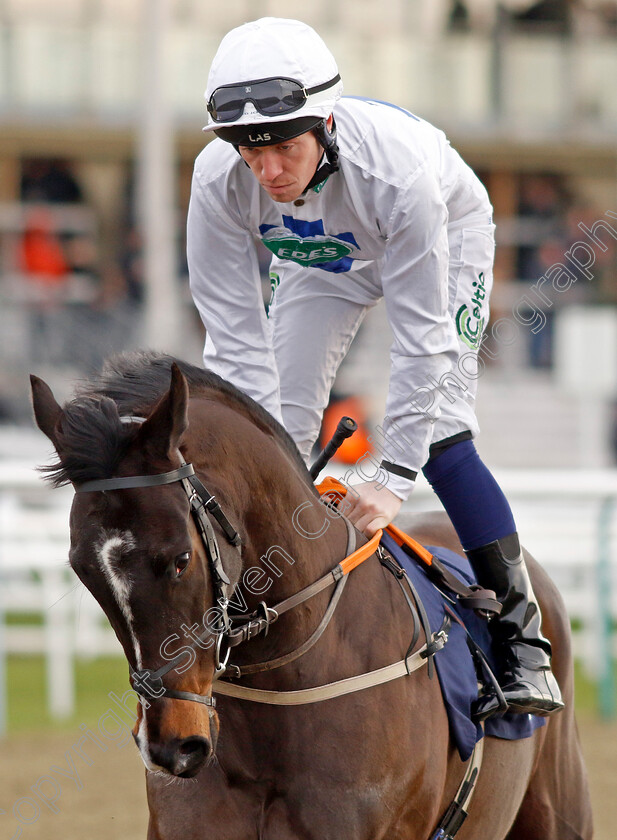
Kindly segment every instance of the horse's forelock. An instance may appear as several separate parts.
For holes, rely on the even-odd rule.
[[[205,392],[218,394],[229,399],[236,408],[244,413],[256,424],[275,436],[295,464],[299,473],[311,487],[312,482],[303,460],[294,442],[284,428],[264,408],[243,392],[213,372],[196,366],[168,355],[149,351],[133,351],[119,354],[107,359],[100,375],[82,387],[80,392],[84,395],[105,394],[111,397],[119,407],[120,413],[147,415],[155,403],[169,387],[171,366],[175,361],[186,378],[191,396]]]
[[[117,406],[113,400],[105,396],[99,397],[79,397],[65,406],[58,431],[57,440],[59,460],[54,464],[41,468],[55,488],[68,483],[80,484],[86,481],[108,478],[113,475],[126,452],[135,432],[121,422]]]
[[[283,427],[264,409],[248,396],[214,373],[166,355],[150,352],[139,351],[115,355],[107,360],[100,374],[79,387],[77,398],[65,406],[61,437],[58,441],[61,461],[43,469],[54,486],[112,477],[136,431],[121,423],[118,415],[135,415],[147,417],[155,404],[169,388],[171,365],[175,360],[188,382],[191,395],[206,391],[229,398],[236,408],[247,414],[253,422],[275,436],[296,465],[299,473],[311,487],[312,483],[305,465],[295,444]]]

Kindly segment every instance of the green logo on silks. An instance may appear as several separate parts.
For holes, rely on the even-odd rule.
[[[275,294],[277,289],[280,284],[280,276],[275,272],[271,271],[269,274],[269,278],[270,282],[271,292],[269,300],[265,307],[266,309],[266,315],[269,316],[270,309],[274,301]]]
[[[323,236],[318,236],[303,238],[289,231],[278,230],[274,229],[261,238],[264,245],[279,258],[293,261],[304,266],[311,266],[317,264],[333,262],[348,256],[353,252],[354,247],[335,238]]]
[[[480,272],[478,281],[474,281],[473,285],[475,290],[472,296],[471,305],[463,304],[459,309],[456,315],[456,325],[457,331],[463,341],[473,350],[478,350],[482,337],[485,324],[485,319],[482,315],[482,304],[486,297],[486,291],[484,285],[484,273]]]

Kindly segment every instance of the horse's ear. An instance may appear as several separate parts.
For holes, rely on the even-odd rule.
[[[63,415],[62,409],[55,399],[51,390],[45,381],[31,374],[30,378],[32,394],[32,401],[36,423],[41,430],[51,441],[56,449],[58,448],[57,440],[58,426],[59,422]]]
[[[184,434],[188,426],[188,404],[189,392],[187,382],[178,365],[173,363],[171,369],[171,382],[169,390],[159,401],[141,427],[139,434],[145,446],[159,455],[166,457],[171,455],[179,448]]]

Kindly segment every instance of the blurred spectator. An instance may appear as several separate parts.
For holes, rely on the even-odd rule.
[[[448,30],[456,32],[469,32],[471,28],[470,14],[466,4],[461,0],[453,0],[450,11],[448,23]]]
[[[617,0],[579,0],[573,7],[574,20],[579,34],[594,37],[604,35],[617,36]]]
[[[572,0],[501,0],[501,2],[482,0],[449,0],[449,11],[442,10],[441,17],[449,29],[456,31],[471,31],[494,32],[496,27],[506,25],[509,29],[520,30],[530,33],[547,31],[564,35],[571,33],[573,5],[577,2]],[[438,3],[445,4],[446,0],[434,0]]]
[[[534,368],[550,368],[553,364],[553,345],[555,316],[560,309],[566,306],[588,302],[591,296],[587,280],[579,279],[564,291],[555,291],[549,283],[542,288],[552,305],[544,304],[541,296],[534,294],[533,299],[538,309],[543,311],[546,319],[544,326],[535,332],[529,331],[529,365]],[[565,254],[575,240],[569,238],[564,227],[563,236],[545,240],[537,250],[537,264],[536,281],[540,278],[553,266],[565,262]]]
[[[538,250],[547,238],[558,238],[563,235],[564,227],[563,219],[567,205],[567,195],[562,182],[558,176],[546,174],[523,176],[521,180],[518,213],[520,234],[516,268],[518,280],[531,281],[538,279]]]
[[[23,270],[34,279],[47,285],[59,283],[63,280],[68,270],[66,259],[59,239],[52,230],[52,218],[44,208],[39,207],[29,213],[24,230],[21,253]]]
[[[590,302],[601,304],[617,305],[617,241],[609,235],[605,235],[601,239],[607,250],[597,247],[593,248],[595,260],[589,271],[594,275],[590,280],[581,280],[582,284],[587,285]],[[594,223],[604,215],[601,209],[580,204],[570,208],[566,215],[565,222],[569,246],[578,240],[585,239],[579,226],[581,222],[589,229],[593,228]]]
[[[593,249],[594,260],[588,277],[569,262],[566,255],[574,243],[585,239],[579,224],[583,223],[589,230],[602,215],[601,211],[582,204],[567,205],[566,192],[560,185],[544,178],[527,179],[520,209],[522,219],[533,220],[532,232],[535,238],[528,238],[518,251],[519,279],[531,287],[546,274],[551,278],[551,267],[561,264],[573,273],[574,281],[563,291],[555,290],[550,281],[542,286],[542,294],[530,293],[535,306],[545,314],[546,322],[541,329],[529,330],[528,361],[533,368],[547,368],[553,365],[553,325],[556,312],[565,306],[590,303],[617,304],[617,285],[615,281],[617,265],[617,243],[610,237],[605,237],[606,251],[598,247]]]
[[[28,287],[24,290],[30,305],[30,357],[35,362],[42,363],[46,362],[55,363],[61,361],[63,338],[61,309],[69,268],[60,240],[54,232],[51,215],[42,207],[38,207],[27,216],[25,227],[18,254],[19,263]]]
[[[145,297],[143,270],[143,248],[140,234],[136,227],[130,227],[123,241],[119,257],[119,264],[124,280],[127,301],[131,306],[138,307],[143,304]]]
[[[129,223],[122,227],[123,235],[116,238],[106,252],[102,249],[101,232],[91,208],[87,207],[83,191],[72,171],[69,159],[32,158],[22,161],[21,198],[26,204],[36,204],[36,208],[49,208],[45,230],[38,224],[33,228],[30,220],[21,250],[25,256],[19,261],[28,285],[27,296],[30,308],[31,355],[34,361],[44,361],[54,364],[68,364],[77,369],[87,371],[97,368],[105,356],[134,344],[139,319],[136,315],[144,300],[144,291],[141,241],[136,227]],[[120,216],[129,217],[128,207],[118,209]],[[72,205],[76,209],[62,208],[57,205]],[[52,294],[50,287],[55,278],[56,286]],[[52,217],[57,228],[52,235]],[[81,217],[79,206],[85,209]]]
[[[553,33],[564,35],[570,34],[571,24],[570,9],[572,5],[571,0],[540,0],[540,2],[530,3],[528,8],[518,12],[513,10],[512,18],[514,22],[520,26],[531,29],[530,27],[548,29]]]
[[[82,236],[73,238],[71,252],[73,259],[73,282],[80,280],[84,288],[89,283],[91,293],[80,301],[73,301],[70,307],[76,346],[82,345],[78,361],[79,366],[89,371],[98,369],[106,356],[132,346],[136,343],[140,321],[140,312],[144,299],[142,248],[139,234],[135,228],[129,228],[120,245],[116,259],[102,260],[95,240],[91,237]]]
[[[25,160],[22,164],[21,191],[22,200],[28,202],[79,203],[83,201],[82,190],[71,172],[67,161],[59,159],[34,158]]]

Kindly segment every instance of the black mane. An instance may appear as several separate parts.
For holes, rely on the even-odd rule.
[[[191,395],[203,390],[214,390],[228,397],[259,426],[269,431],[277,438],[307,481],[312,484],[308,471],[293,440],[281,425],[264,409],[248,396],[216,374],[167,355],[144,352],[132,352],[111,357],[97,376],[78,387],[75,398],[63,407],[64,415],[58,437],[60,461],[42,469],[55,487],[72,482],[76,484],[113,476],[136,432],[135,425],[123,423],[119,417],[134,416],[146,417],[157,402],[169,390],[172,363],[176,363],[186,377]]]

